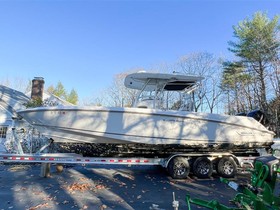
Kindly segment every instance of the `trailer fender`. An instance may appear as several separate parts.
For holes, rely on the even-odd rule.
[[[165,160],[162,166],[165,168],[167,168],[171,160],[176,157],[184,157],[188,159],[189,159],[189,156],[186,154],[176,154],[172,155],[165,159]]]

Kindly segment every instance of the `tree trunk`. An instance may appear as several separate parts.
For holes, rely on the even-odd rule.
[[[263,65],[261,61],[259,63],[259,71],[260,93],[260,101],[261,109],[266,112],[268,111],[266,96],[266,92],[265,77],[264,72],[265,70]]]

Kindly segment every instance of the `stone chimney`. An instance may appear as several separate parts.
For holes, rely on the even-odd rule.
[[[32,82],[31,99],[34,100],[39,99],[43,100],[44,82],[45,84],[44,79],[43,77],[34,77],[34,80],[33,78]]]

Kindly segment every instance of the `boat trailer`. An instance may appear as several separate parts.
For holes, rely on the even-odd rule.
[[[237,207],[228,207],[222,204],[215,200],[207,201],[200,199],[191,199],[189,195],[186,196],[186,200],[189,210],[191,210],[191,204],[196,204],[196,205],[205,207],[209,209],[218,210],[280,210],[280,160],[273,156],[261,156],[263,157],[256,158],[254,162],[254,169],[251,170],[251,184],[238,184],[232,181],[222,178],[219,179],[223,182],[232,188],[237,191],[237,193],[232,201]]]

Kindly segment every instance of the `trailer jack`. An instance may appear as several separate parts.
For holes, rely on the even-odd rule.
[[[222,204],[215,200],[207,201],[200,199],[191,199],[189,195],[186,196],[186,200],[187,204],[189,210],[191,210],[191,204],[193,204],[215,210],[280,210],[280,186],[278,185],[279,181],[277,178],[280,173],[280,161],[276,157],[272,156],[263,156],[255,159],[254,164],[254,168],[251,172],[251,184],[240,185],[236,183],[223,178],[220,180],[225,183],[232,188],[237,191],[237,193],[232,201],[238,207],[228,207]]]

